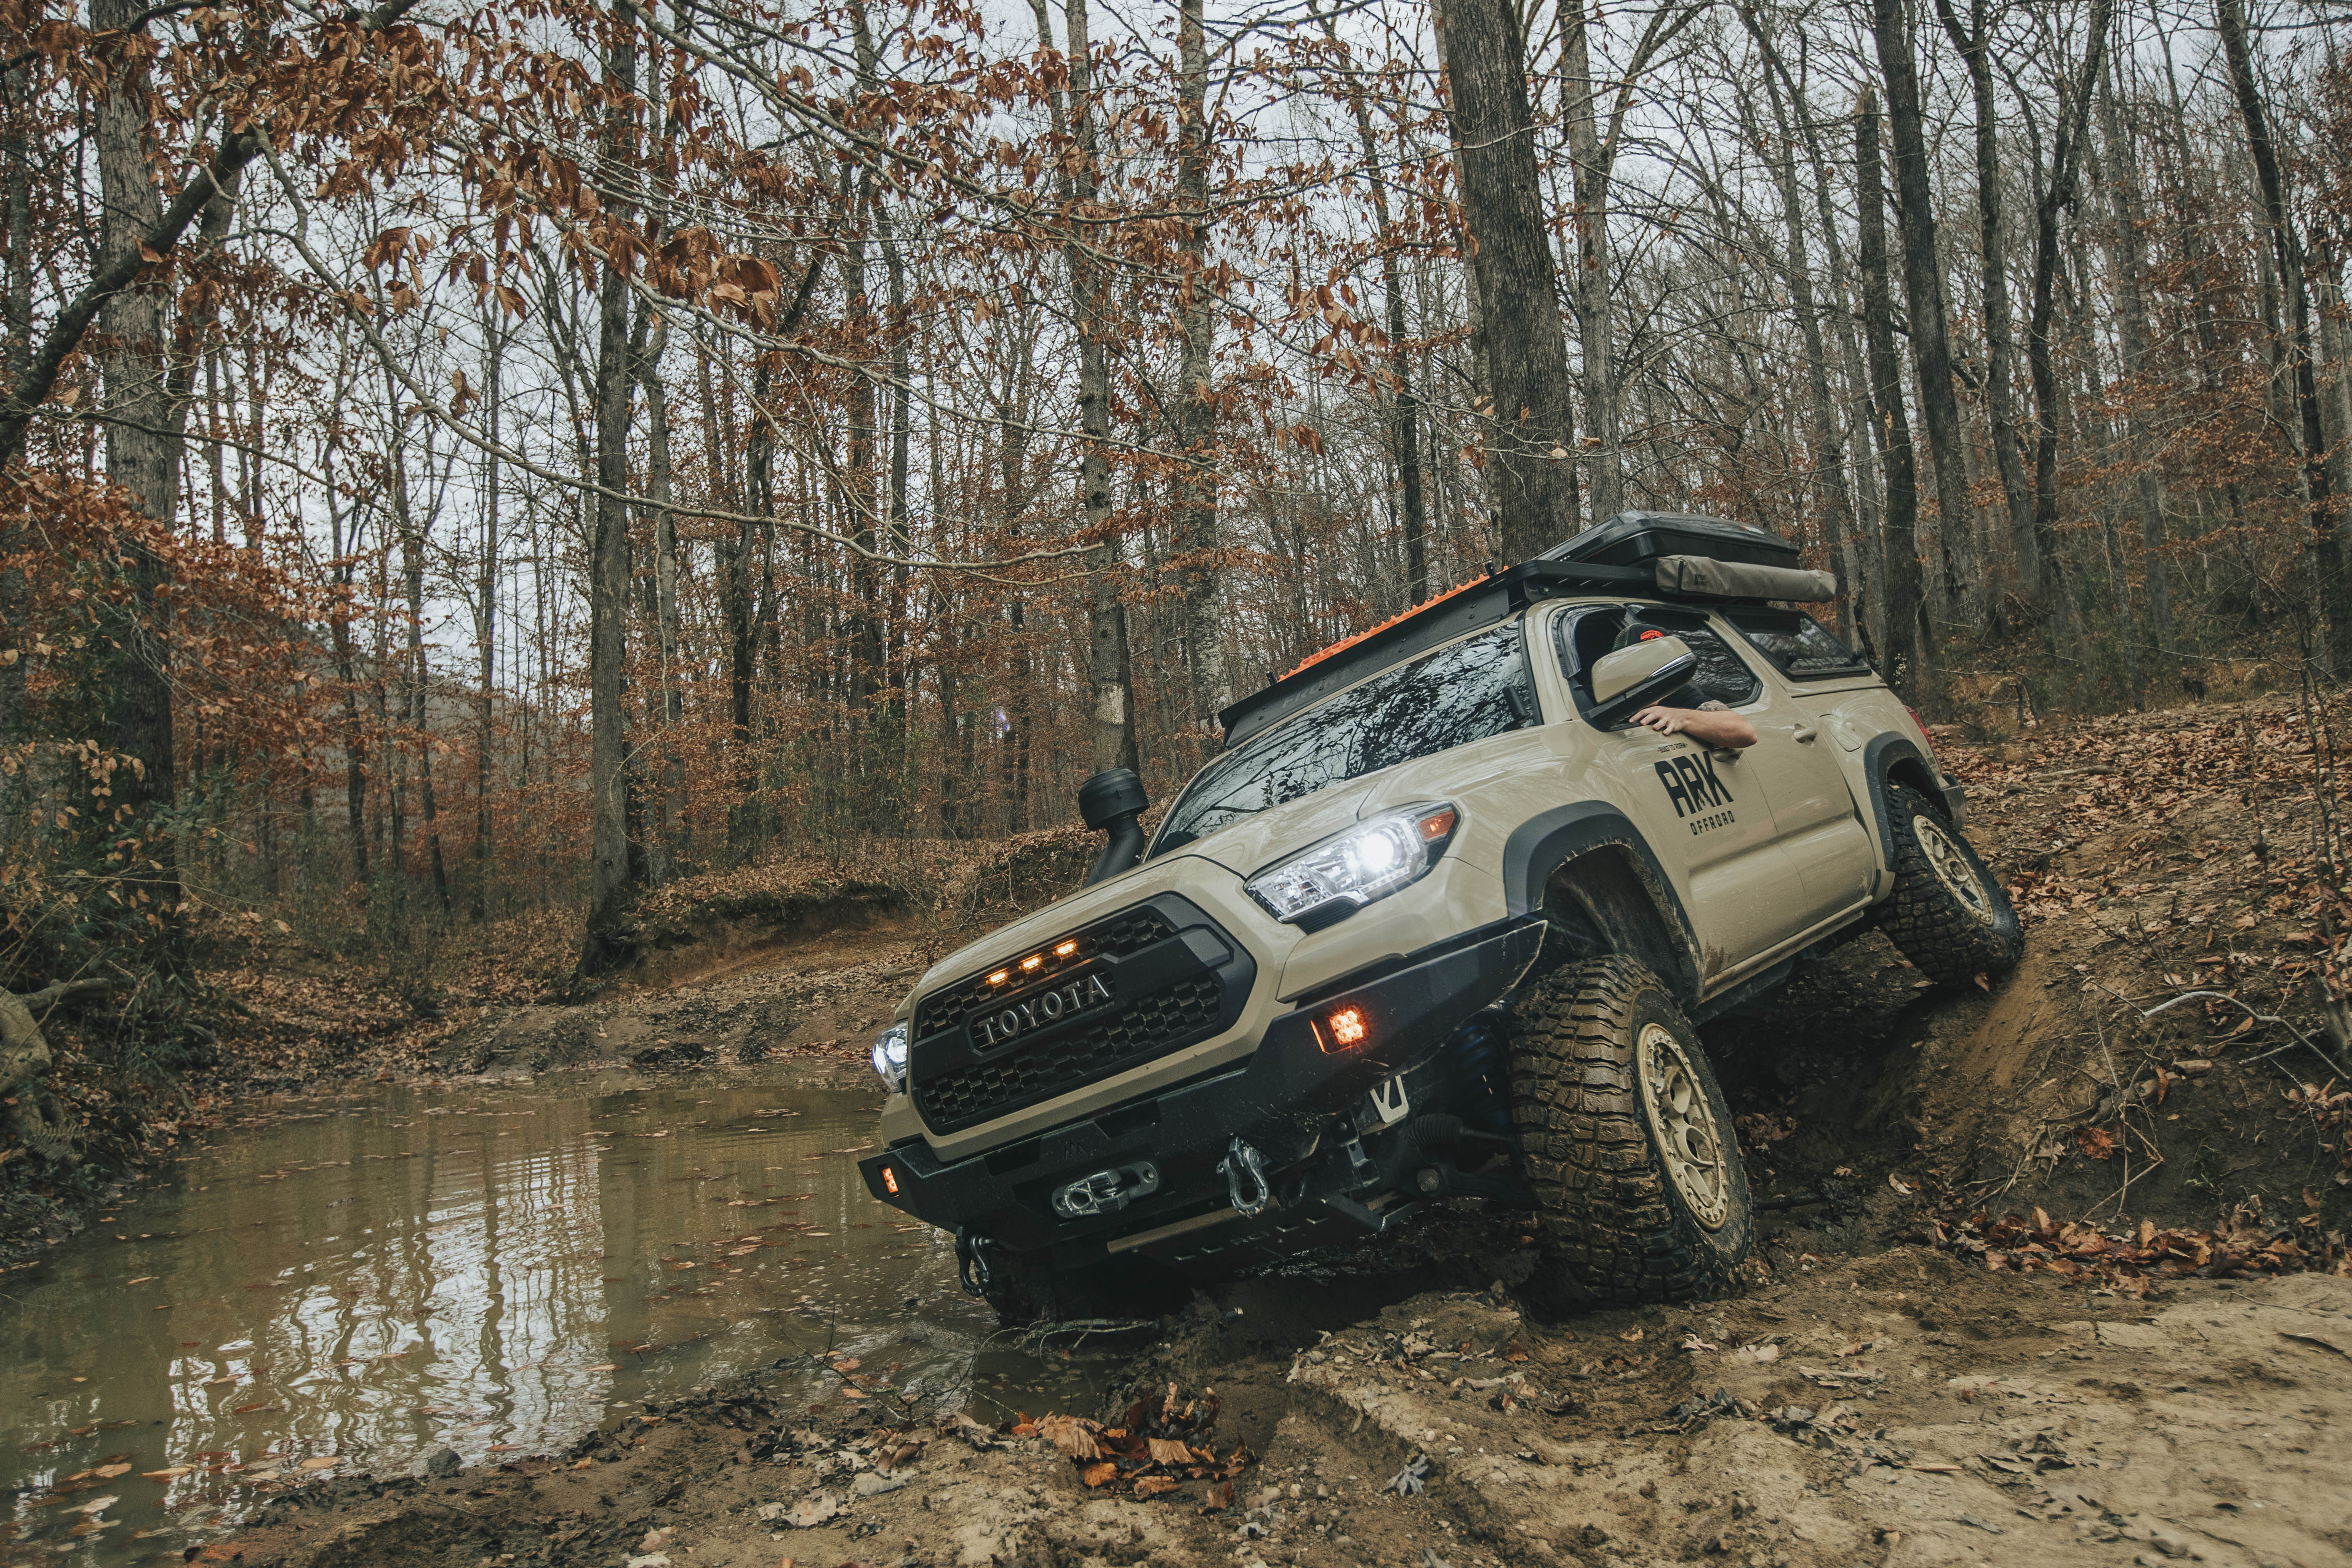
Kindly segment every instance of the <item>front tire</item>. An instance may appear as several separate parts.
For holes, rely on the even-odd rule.
[[[1728,1291],[1754,1244],[1754,1215],[1728,1110],[1695,1030],[1656,974],[1632,960],[1614,955],[1563,968],[1518,1005],[1511,1059],[1512,1113],[1526,1177],[1540,1205],[1538,1227],[1552,1292],[1562,1300],[1624,1303],[1679,1301]]]
[[[1998,976],[2014,968],[2023,955],[2023,937],[2019,919],[1999,880],[1958,830],[1917,790],[1897,783],[1887,790],[1895,886],[1883,909],[1879,924],[1901,952],[1929,979],[1942,985],[1965,984],[1979,975]]]
[[[980,1292],[1005,1328],[1025,1327],[1034,1323],[1091,1321],[1124,1321],[1158,1317],[1171,1307],[1171,1289],[1181,1303],[1181,1285],[1173,1283],[1171,1272],[1144,1259],[1112,1258],[1076,1269],[1058,1269],[1045,1257],[1014,1254],[997,1247],[990,1252],[988,1276]]]

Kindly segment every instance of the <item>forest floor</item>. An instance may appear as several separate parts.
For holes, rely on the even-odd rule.
[[[2347,1030],[2320,982],[2344,963],[2352,912],[2340,879],[2333,750],[2295,702],[2203,706],[1937,744],[1972,796],[1971,837],[2009,883],[2030,931],[2024,964],[1982,990],[1933,993],[1876,933],[1839,947],[1765,1005],[1708,1028],[1764,1210],[1757,1285],[1731,1301],[1538,1319],[1515,1302],[1533,1259],[1513,1216],[1467,1211],[1346,1256],[1203,1292],[1139,1346],[1105,1408],[995,1427],[847,1398],[786,1401],[781,1373],[614,1420],[565,1453],[448,1477],[327,1480],[276,1502],[257,1528],[205,1553],[251,1563],[883,1564],[1379,1563],[1421,1568],[1551,1562],[2321,1563],[2352,1552],[2344,1411],[2352,1410],[2352,1095],[2336,1078]],[[851,1063],[930,959],[1074,873],[1084,845],[1058,840],[1003,858],[1006,895],[924,907],[883,892],[792,913],[746,879],[722,900],[681,887],[648,913],[637,952],[601,994],[573,1003],[437,984],[437,1016],[384,1027],[341,1055],[266,993],[362,996],[365,980],[248,955],[255,1014],[269,1018],[277,1085],[336,1077],[509,1077],[602,1060],[660,1069],[787,1054]]]

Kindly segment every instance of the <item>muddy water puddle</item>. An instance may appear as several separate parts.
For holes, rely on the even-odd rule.
[[[781,1074],[659,1083],[548,1079],[515,1087],[391,1088],[362,1097],[259,1105],[183,1151],[170,1175],[0,1288],[0,1484],[12,1489],[12,1533],[0,1559],[116,1564],[169,1560],[233,1527],[269,1496],[318,1476],[414,1473],[444,1447],[471,1464],[556,1450],[634,1405],[794,1356],[810,1400],[858,1400],[894,1410],[1084,1404],[1092,1363],[1038,1359],[989,1338],[994,1320],[958,1288],[951,1240],[873,1201],[854,1165],[875,1124],[871,1094]]]

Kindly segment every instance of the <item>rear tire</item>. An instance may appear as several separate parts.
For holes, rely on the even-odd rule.
[[[1655,973],[1628,958],[1611,956],[1564,968],[1544,981],[1517,1009],[1511,1058],[1512,1112],[1525,1177],[1538,1198],[1546,1282],[1562,1302],[1675,1302],[1728,1291],[1754,1244],[1754,1215],[1727,1107],[1693,1026]]]
[[[1902,954],[1932,981],[1946,985],[1965,984],[1979,975],[1996,977],[2017,966],[2024,949],[2020,921],[1999,880],[1958,830],[1918,791],[1900,784],[1889,786],[1888,802],[1895,888],[1882,908],[1879,923]]]

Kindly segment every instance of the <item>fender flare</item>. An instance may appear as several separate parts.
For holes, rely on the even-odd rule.
[[[1869,791],[1869,802],[1884,865],[1893,867],[1895,853],[1888,791],[1896,768],[1906,766],[1927,783],[1926,795],[1957,827],[1961,826],[1960,801],[1964,799],[1958,786],[1946,781],[1940,771],[1912,740],[1894,731],[1885,731],[1868,741],[1863,750],[1864,766]]]
[[[1661,974],[1687,1005],[1696,1001],[1699,990],[1698,941],[1694,926],[1670,879],[1636,826],[1616,806],[1605,801],[1587,801],[1552,808],[1526,820],[1511,832],[1504,845],[1502,872],[1507,909],[1513,917],[1540,912],[1551,878],[1563,864],[1594,850],[1613,847],[1627,852],[1634,872],[1667,928],[1665,934],[1674,950],[1677,973]]]

